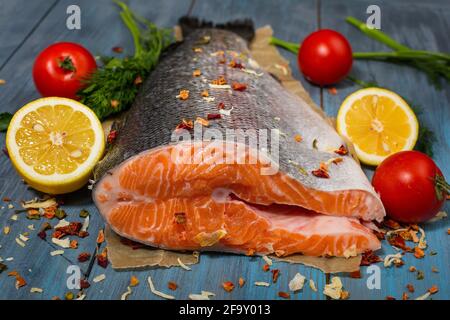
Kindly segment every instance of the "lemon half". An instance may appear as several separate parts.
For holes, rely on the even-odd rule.
[[[100,159],[104,151],[105,139],[101,124],[93,111],[86,106],[74,100],[57,97],[49,97],[35,100],[27,104],[15,113],[9,125],[6,137],[6,144],[11,161],[18,172],[30,186],[40,191],[52,194],[60,194],[74,191],[82,187],[88,180],[95,165]]]
[[[337,129],[340,134],[346,137],[354,144],[356,153],[359,159],[364,163],[371,165],[379,165],[385,158],[394,153],[405,150],[412,150],[417,142],[419,127],[417,119],[413,111],[407,103],[397,94],[389,90],[378,88],[365,88],[357,91],[348,96],[341,105],[337,117]]]

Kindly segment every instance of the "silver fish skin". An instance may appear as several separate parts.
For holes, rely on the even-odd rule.
[[[299,97],[289,92],[272,76],[260,68],[251,57],[246,41],[234,33],[225,30],[211,29],[200,29],[189,34],[178,46],[167,53],[144,83],[132,107],[114,126],[118,133],[117,139],[94,171],[95,180],[99,181],[108,173],[128,159],[148,150],[162,147],[173,143],[171,135],[183,119],[194,120],[198,117],[206,118],[208,114],[219,114],[218,104],[223,103],[226,111],[232,109],[229,115],[222,115],[221,119],[209,121],[209,128],[216,129],[225,135],[227,129],[254,130],[280,130],[278,159],[274,159],[269,151],[268,155],[271,159],[278,162],[278,170],[295,179],[308,188],[333,193],[356,190],[366,194],[365,203],[350,203],[347,215],[368,220],[382,220],[385,215],[385,211],[379,197],[354,159],[348,155],[339,155],[334,152],[346,144],[331,125],[318,113]],[[223,75],[229,85],[235,82],[247,84],[247,89],[243,91],[210,87],[211,81]],[[321,162],[328,164],[329,179],[315,176],[312,172],[320,167]],[[189,98],[183,101],[177,98],[181,90],[189,90]],[[231,67],[229,63],[233,60],[241,62],[245,69]],[[208,90],[210,97],[214,97],[214,101],[207,101],[201,94],[204,90]],[[193,77],[193,70],[201,70],[201,76]],[[206,44],[199,44],[206,35],[210,41]],[[336,212],[320,212],[329,215],[342,215]],[[337,164],[332,163],[337,157],[343,160]],[[301,142],[296,141],[295,135],[301,136]],[[226,62],[220,63],[224,57]]]

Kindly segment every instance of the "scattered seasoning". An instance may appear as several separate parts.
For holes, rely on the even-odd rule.
[[[173,291],[175,291],[178,287],[178,286],[175,282],[169,281],[168,284],[168,288]]]
[[[439,273],[439,271],[434,265],[431,269],[432,272],[435,273]]]
[[[344,145],[342,145],[338,148],[340,149],[335,150],[334,153],[341,155],[346,155],[348,154],[348,150],[346,149]]]
[[[338,91],[335,87],[330,87],[329,89],[328,87],[328,92],[333,95],[335,95],[339,92]]]
[[[130,287],[134,287],[138,285],[139,284],[139,280],[136,276],[132,275],[130,279],[130,283],[129,285]]]
[[[13,277],[15,277],[15,285],[16,289],[18,289],[26,285],[27,284],[25,280],[18,272],[14,270],[8,273],[8,276]]]
[[[297,142],[301,142],[303,139],[301,135],[297,134],[294,136],[295,141]]]
[[[79,254],[77,260],[78,258],[78,261],[82,263],[88,261],[90,259],[91,255],[91,254],[87,252],[83,252]]]
[[[189,129],[187,130],[193,129],[194,125],[192,120],[181,119],[183,120],[182,121],[181,123],[177,125],[176,130],[181,129]]]
[[[230,61],[229,66],[229,67],[233,68],[242,69],[245,67],[241,64],[243,63],[237,62],[237,61],[233,59],[233,60]]]
[[[207,35],[201,37],[197,40],[196,44],[200,45],[204,45],[209,44],[210,40],[211,40],[211,36]]]
[[[79,215],[81,218],[85,218],[89,216],[90,215],[88,211],[84,209],[82,209],[79,214]]]
[[[175,213],[174,214],[174,219],[175,223],[182,225],[184,225],[186,222],[186,214],[183,212],[177,212]]]
[[[433,285],[429,290],[428,288],[428,292],[431,294],[434,294],[438,292],[439,290],[439,288],[435,285]]]
[[[222,117],[220,113],[214,114],[213,114],[209,113],[211,114],[207,114],[207,119],[210,120],[221,119],[221,117]]]
[[[192,74],[194,78],[195,77],[199,77],[202,73],[201,72],[201,70],[197,69],[195,70],[194,70]]]
[[[114,142],[117,138],[117,130],[110,130],[109,135],[108,133],[107,140],[108,144],[113,144]]]
[[[110,104],[113,109],[115,109],[119,106],[120,102],[117,100],[114,99],[110,101]]]
[[[227,82],[225,78],[223,77],[225,76],[219,76],[219,78],[212,80],[211,83],[213,85],[217,85],[222,86],[227,84]]]
[[[30,289],[30,293],[42,293],[43,291],[43,289],[41,288],[33,287]]]
[[[264,264],[262,269],[263,269],[264,272],[268,272],[270,270],[270,266],[268,264]]]
[[[377,263],[383,261],[382,259],[371,250],[366,250],[362,255],[360,266],[368,266],[374,263]]]
[[[389,267],[394,263],[395,265],[403,263],[402,262],[401,257],[402,259],[402,255],[400,252],[395,254],[386,255],[384,259],[384,265],[385,267]]]
[[[418,259],[420,259],[424,257],[425,255],[424,251],[418,247],[415,247],[414,250],[414,256]]]
[[[201,94],[201,96],[205,98],[208,97],[209,97],[209,92],[207,90],[203,90]]]
[[[119,46],[116,46],[112,48],[112,51],[116,53],[121,53],[123,52],[123,48]]]
[[[67,218],[67,213],[63,210],[58,208],[55,212],[55,217],[60,220],[65,218],[66,216]]]
[[[205,291],[201,291],[201,294],[189,294],[189,296],[188,296],[190,300],[210,300],[209,296],[215,296],[215,294],[210,292]]]
[[[429,255],[432,256],[438,255],[437,254],[437,252],[435,251],[430,251]]]
[[[239,287],[243,288],[242,287],[244,286],[245,282],[245,281],[241,276],[238,281]]]
[[[71,292],[67,292],[64,297],[66,301],[67,300],[73,300],[74,298],[74,294]]]
[[[71,240],[70,243],[69,247],[73,249],[77,249],[78,247],[78,241],[76,240]]]
[[[105,268],[106,268],[108,264],[107,253],[107,248],[105,248],[102,253],[98,254],[97,253],[96,259],[97,257],[97,264],[102,267]]]
[[[222,283],[222,286],[225,291],[230,292],[234,289],[234,285],[231,281],[227,281]]]
[[[341,300],[345,300],[349,298],[350,296],[350,295],[349,291],[343,290],[342,291],[340,297]]]
[[[402,300],[408,300],[409,298],[408,294],[405,292],[402,294]]]
[[[412,266],[410,266],[409,269],[410,272],[415,272],[416,271],[416,267]]]
[[[395,297],[391,296],[386,296],[385,300],[396,300]]]
[[[135,79],[134,81],[134,85],[138,86],[139,85],[142,83],[143,83],[143,81],[142,77],[138,75]]]
[[[423,271],[417,270],[417,274],[416,276],[417,280],[422,280],[424,279],[424,275]]]
[[[6,83],[7,82],[3,79],[0,79],[0,85],[5,85]]]
[[[64,250],[55,250],[49,253],[51,254],[49,255],[53,256],[62,255],[64,254]]]
[[[189,90],[180,90],[179,95],[178,95],[175,97],[181,100],[187,100],[189,97],[189,92],[190,94]]]
[[[96,243],[98,244],[102,244],[104,242],[105,238],[103,229],[100,229],[97,236]]]
[[[86,289],[90,287],[90,282],[89,284],[88,280],[84,279],[80,279],[80,289]]]
[[[278,291],[278,296],[285,299],[290,299],[290,294],[287,292],[280,291],[279,293]]]
[[[236,91],[240,91],[241,92],[246,90],[247,89],[247,85],[243,83],[235,82],[233,82],[232,85],[232,89]]]
[[[408,246],[406,245],[405,241],[400,235],[396,234],[392,235],[389,235],[387,239],[389,243],[390,244],[395,247],[399,248],[405,251],[410,252],[412,249]]]
[[[406,287],[410,293],[414,293],[415,291],[415,289],[413,285],[409,283],[409,284],[406,285]]]
[[[2,263],[0,263],[0,275],[4,270],[5,272],[8,268],[7,265],[6,265]]]
[[[202,53],[203,51],[203,49],[199,47],[194,47],[193,50],[195,53]]]
[[[392,229],[396,230],[401,228],[400,224],[394,220],[390,219],[385,219],[383,222],[384,225],[389,228]]]
[[[279,269],[273,269],[272,271],[271,269],[272,275],[272,279],[273,283],[276,283],[279,277],[280,273]]]
[[[264,255],[263,257],[262,255],[262,259],[268,264],[266,265],[272,266],[273,262],[268,256]]]
[[[202,126],[207,127],[209,126],[209,121],[203,118],[199,117],[198,116],[195,122],[200,123]]]
[[[318,168],[320,169],[317,169],[310,172],[315,176],[319,178],[326,178],[326,179],[330,178],[330,177],[329,173],[322,168]]]
[[[217,107],[220,111],[220,109],[225,109],[225,104],[222,102],[220,102],[217,106]]]
[[[361,274],[360,270],[355,271],[350,273],[350,278],[359,279],[361,278]]]

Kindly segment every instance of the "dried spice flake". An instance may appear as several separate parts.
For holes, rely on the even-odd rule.
[[[225,291],[230,292],[234,289],[234,285],[231,281],[227,281],[222,283],[222,286]]]
[[[295,141],[297,142],[301,142],[303,139],[301,135],[297,134],[294,136]]]
[[[406,287],[410,293],[414,293],[415,291],[415,289],[413,285],[409,283],[406,285]]]
[[[87,252],[83,252],[79,254],[77,260],[78,258],[78,261],[82,263],[88,261],[90,259],[91,255],[91,254]]]
[[[278,291],[278,296],[284,299],[290,299],[290,294],[287,292],[280,291],[279,293]]]
[[[414,256],[418,259],[420,259],[424,257],[425,255],[424,251],[418,247],[415,247],[414,250]]]
[[[409,298],[408,294],[405,292],[402,294],[402,300],[408,300]]]
[[[197,69],[195,70],[194,70],[192,74],[194,78],[195,77],[199,77],[202,73],[201,72],[201,70]]]
[[[340,149],[335,150],[334,153],[341,155],[346,155],[348,154],[348,150],[346,149],[344,145],[342,145],[338,148]]]
[[[139,280],[136,276],[132,275],[130,279],[130,283],[129,285],[130,287],[134,287],[138,285],[139,284]]]
[[[428,292],[431,294],[434,294],[438,292],[439,290],[439,288],[435,285],[433,285],[429,290],[428,288]]]
[[[241,276],[238,281],[239,287],[243,288],[242,287],[244,286],[245,282],[245,281]]]
[[[247,89],[247,85],[243,83],[235,82],[233,82],[232,85],[232,89],[236,91],[240,91],[241,92],[246,90]]]
[[[268,272],[270,270],[270,266],[268,264],[264,264],[262,268],[264,272]]]
[[[314,169],[311,173],[315,176],[319,178],[323,178],[327,179],[330,178],[330,177],[329,173],[325,170],[321,168],[315,170]]]
[[[211,84],[214,85],[222,86],[227,84],[227,81],[224,76],[218,76],[220,77],[211,81]]]
[[[221,119],[221,117],[222,117],[220,113],[214,114],[213,114],[209,113],[211,114],[207,114],[207,119],[210,120]]]
[[[271,269],[272,275],[272,279],[273,283],[276,283],[279,277],[280,273],[279,269],[273,269],[272,271]]]
[[[173,291],[175,291],[178,287],[178,286],[175,282],[169,281],[168,284],[168,288]]]
[[[203,118],[199,117],[198,116],[195,122],[200,123],[202,126],[207,127],[209,126],[209,121]]]
[[[201,96],[205,98],[209,97],[209,92],[207,90],[203,90],[201,93]]]
[[[189,92],[190,94],[189,90],[180,90],[179,95],[178,95],[175,97],[181,100],[187,100],[189,97]]]
[[[194,125],[192,120],[186,119],[182,119],[181,123],[177,125],[176,130],[181,129],[185,129],[189,130],[194,128]]]

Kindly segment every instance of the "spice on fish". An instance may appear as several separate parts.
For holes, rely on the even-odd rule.
[[[219,76],[219,78],[212,80],[211,83],[213,85],[220,85],[218,86],[226,85],[227,83],[226,78],[225,80],[224,76]]]
[[[247,89],[247,85],[243,83],[235,82],[233,82],[232,85],[232,89],[236,91],[240,91],[241,92],[246,90]]]
[[[303,139],[301,135],[297,134],[294,136],[295,141],[297,142],[301,142]]]
[[[209,121],[203,118],[199,117],[198,116],[195,122],[200,123],[202,126],[207,127],[209,126]]]
[[[201,94],[201,96],[205,98],[209,97],[209,92],[207,90],[203,90]]]
[[[114,142],[117,138],[117,130],[110,130],[109,135],[108,133],[107,140],[108,144],[113,144]]]
[[[213,114],[209,113],[211,114],[207,114],[207,119],[210,120],[221,119],[221,117],[222,117],[220,113],[214,114]]]
[[[233,68],[242,69],[245,67],[241,64],[243,63],[237,62],[237,61],[233,59],[233,60],[230,61],[229,66],[229,67]]]
[[[201,72],[201,70],[197,69],[195,70],[194,70],[192,74],[194,78],[195,77],[199,77],[202,73]]]
[[[180,89],[179,95],[178,95],[175,97],[181,100],[187,100],[189,97],[190,91],[188,90],[183,90],[185,89],[181,90]]]
[[[176,130],[182,129],[186,129],[188,130],[193,129],[194,125],[192,120],[184,119],[183,118],[181,123],[177,125]]]
[[[319,178],[326,178],[326,179],[330,178],[330,176],[328,172],[321,168],[317,169],[310,172],[315,176]]]
[[[186,222],[186,214],[183,212],[177,212],[175,213],[174,214],[174,218],[176,223],[182,225],[184,225]]]
[[[234,289],[234,285],[231,281],[227,281],[222,283],[222,286],[225,291],[230,292]]]
[[[334,151],[337,154],[342,155],[346,155],[348,154],[348,150],[346,149],[344,145],[342,145],[339,147],[340,148]]]

